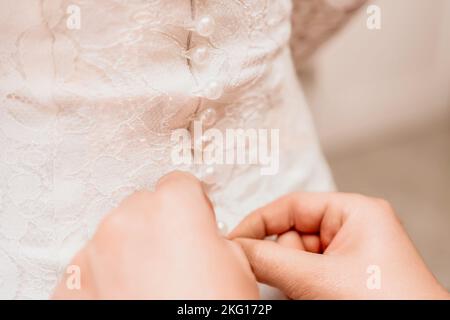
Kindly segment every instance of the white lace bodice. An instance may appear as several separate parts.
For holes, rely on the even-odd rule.
[[[152,188],[159,176],[178,168],[171,163],[170,154],[173,144],[169,135],[175,128],[187,128],[203,109],[212,108],[218,113],[214,128],[280,128],[280,170],[276,176],[260,176],[257,164],[219,167],[219,179],[209,187],[218,217],[232,227],[248,212],[282,194],[296,189],[325,190],[332,188],[332,182],[318,148],[308,110],[296,78],[289,49],[291,2],[287,0],[207,0],[95,0],[15,0],[0,3],[0,291],[0,298],[47,298],[67,263],[92,234],[102,216],[127,195],[137,189]],[[195,31],[195,21],[206,14],[215,20],[215,32],[204,38]],[[205,45],[211,54],[207,64],[196,65],[189,57],[193,49]],[[80,10],[80,28],[68,29],[69,5],[76,5]],[[212,83],[219,87],[220,98],[208,99],[207,88]]]

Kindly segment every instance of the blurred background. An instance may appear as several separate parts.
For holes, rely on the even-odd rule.
[[[382,21],[381,30],[370,30],[366,27],[367,15],[365,5],[343,29],[317,52],[304,69],[301,76],[315,119],[321,141],[340,191],[357,192],[385,198],[393,204],[410,235],[428,264],[441,283],[450,289],[450,27],[450,0],[380,0],[369,2],[381,7]]]

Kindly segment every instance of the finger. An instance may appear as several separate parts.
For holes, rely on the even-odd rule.
[[[320,236],[316,234],[303,234],[300,236],[303,244],[306,251],[313,253],[322,253],[322,248]]]
[[[208,197],[200,180],[191,174],[179,171],[174,171],[164,176],[157,182],[155,194],[166,209],[165,212],[170,212],[170,219],[175,220],[179,224],[184,223],[190,226],[195,226],[199,228],[207,227],[209,228],[213,227],[216,232],[216,225],[213,207]]]
[[[158,204],[162,204],[160,200],[164,202],[169,203],[173,202],[181,205],[181,207],[185,207],[186,203],[201,203],[206,205],[212,209],[211,203],[205,193],[201,182],[191,174],[179,171],[174,171],[161,177],[156,184],[155,192],[144,190],[138,191],[132,194],[121,202],[119,206],[110,212],[112,214],[117,213],[124,214],[137,213],[144,211],[148,213],[154,212]]]
[[[276,242],[280,245],[284,247],[289,248],[300,250],[305,250],[302,239],[300,235],[297,231],[293,230],[292,230],[280,235],[279,235]]]
[[[299,299],[314,290],[318,290],[319,287],[326,284],[324,280],[331,264],[328,256],[314,254],[289,248],[283,247],[273,241],[246,239],[238,238],[234,240],[241,245],[246,256],[258,281],[275,287],[284,292],[289,298]]]
[[[284,233],[292,229],[294,229],[302,233],[314,234],[315,233],[323,233],[327,239],[336,234],[342,224],[346,212],[342,208],[346,195],[331,193],[294,193],[283,197],[257,210],[245,218],[228,236],[232,239],[238,237],[246,238],[263,239],[267,236]]]

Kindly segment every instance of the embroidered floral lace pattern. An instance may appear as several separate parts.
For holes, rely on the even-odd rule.
[[[172,0],[15,0],[0,3],[0,184],[0,298],[47,298],[70,259],[92,234],[103,215],[134,190],[153,187],[158,178],[177,167],[172,164],[170,154],[174,143],[170,138],[171,129],[188,128],[199,112],[206,108],[214,108],[219,116],[214,128],[280,128],[280,170],[276,176],[261,176],[258,165],[237,165],[220,168],[220,180],[209,189],[219,217],[232,227],[249,211],[287,192],[298,189],[325,190],[332,188],[332,181],[318,147],[309,113],[296,79],[288,45],[291,28],[290,18],[292,5],[290,0]],[[215,18],[216,30],[208,40],[192,31],[193,22],[205,13]],[[210,62],[201,66],[194,65],[186,57],[187,51],[200,45],[207,45],[211,50]],[[202,88],[213,80],[220,84],[223,94],[218,100],[212,101],[201,97]],[[67,28],[68,5],[78,5],[81,15],[81,29]]]
[[[297,63],[297,70],[317,48],[322,43],[343,26],[350,19],[351,15],[363,5],[368,0],[299,0],[297,1],[293,0],[294,8],[292,17],[293,29],[291,40],[291,46],[293,53],[294,59]]]

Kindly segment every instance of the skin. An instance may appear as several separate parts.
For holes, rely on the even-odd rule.
[[[140,191],[132,195],[106,216],[94,236],[70,263],[81,269],[81,290],[70,290],[66,283],[70,274],[65,274],[54,293],[54,299],[258,299],[256,280],[279,288],[291,299],[448,299],[449,295],[439,284],[427,268],[396,217],[392,208],[385,201],[357,195],[332,193],[297,193],[288,195],[252,213],[230,234],[229,241],[218,234],[213,209],[199,181],[189,174],[174,172],[162,178],[158,183],[155,192]],[[381,289],[367,288],[368,267],[376,265],[380,269]],[[278,235],[276,242],[262,239],[272,235]]]
[[[258,281],[277,287],[291,299],[450,299],[449,294],[437,281],[428,269],[404,230],[391,207],[386,201],[352,194],[328,193],[295,193],[283,197],[251,213],[228,237],[240,243],[249,261]],[[376,266],[380,272],[381,286],[378,290],[367,284],[371,266]],[[277,241],[264,240],[267,236],[278,235]]]
[[[258,299],[259,295],[256,281],[246,258],[239,245],[219,235],[213,209],[199,181],[191,175],[179,172],[174,172],[162,178],[158,183],[155,192],[140,191],[125,200],[114,210],[108,214],[100,225],[94,236],[76,256],[70,264],[81,267],[81,290],[70,290],[66,284],[70,275],[66,274],[57,287],[54,293],[54,299]]]

